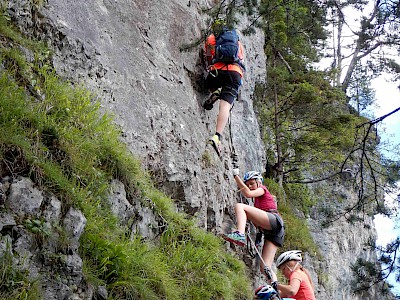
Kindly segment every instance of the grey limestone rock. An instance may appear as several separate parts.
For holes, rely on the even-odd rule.
[[[69,2],[58,0],[50,0],[42,12],[45,17],[42,22],[48,35],[44,38],[50,39],[55,48],[54,65],[60,74],[76,82],[81,82],[99,94],[103,109],[114,113],[116,123],[122,127],[124,140],[132,152],[143,160],[144,164],[154,174],[157,185],[176,201],[178,209],[184,210],[197,217],[201,226],[217,232],[222,230],[225,208],[232,205],[236,200],[232,187],[230,156],[233,142],[242,159],[243,172],[247,169],[262,170],[265,156],[252,101],[256,82],[264,83],[265,71],[263,44],[264,37],[260,31],[250,37],[242,37],[247,53],[247,70],[239,98],[232,112],[232,126],[227,126],[224,135],[225,160],[221,163],[205,142],[214,133],[217,109],[206,113],[201,105],[208,95],[198,92],[197,83],[192,80],[194,76],[201,76],[197,68],[199,61],[198,48],[185,52],[178,51],[180,47],[201,37],[201,31],[206,25],[197,11],[208,2],[199,1],[187,6],[185,1],[155,2],[151,4],[141,1],[98,2],[94,0]],[[193,24],[188,27],[181,24]]]
[[[126,193],[125,188],[122,182],[115,180],[113,180],[110,185],[110,190],[108,200],[110,204],[112,212],[120,219],[122,223],[126,223],[128,220],[134,216],[135,212],[132,205],[129,202],[126,197]]]
[[[23,216],[27,214],[39,214],[39,209],[43,200],[43,196],[42,192],[37,189],[33,186],[33,182],[28,178],[23,177],[12,183],[10,187],[10,191],[5,203],[6,208],[10,209],[14,213],[20,216]]]
[[[10,235],[3,235],[1,236],[0,237],[0,256],[2,257],[7,253],[8,255],[12,255],[12,239]]]
[[[69,237],[69,245],[71,249],[71,250],[75,251],[78,249],[79,245],[79,239],[81,235],[82,234],[87,221],[85,217],[82,213],[82,212],[71,207],[66,214],[63,219],[63,227]]]
[[[134,232],[145,238],[152,239],[159,233],[156,229],[158,224],[158,221],[152,210],[144,205],[139,201],[135,201],[131,204],[126,197],[126,193],[124,185],[118,180],[112,180],[110,187],[110,191],[108,199],[111,206],[112,212],[118,217],[122,224],[131,226],[133,234]]]
[[[71,255],[67,255],[63,256],[63,261],[67,272],[70,276],[79,277],[78,283],[83,276],[82,269],[83,264],[82,260],[79,255],[75,254]]]
[[[46,208],[43,214],[44,219],[48,222],[53,223],[58,223],[60,219],[61,215],[62,203],[55,197],[50,195],[49,199],[46,199],[48,203],[47,202]]]
[[[11,214],[4,212],[0,212],[0,233],[3,229],[11,228],[16,225],[15,219],[14,218]]]
[[[63,220],[63,222],[64,228],[71,238],[79,239],[81,235],[82,234],[87,221],[85,217],[82,213],[82,212],[71,207],[68,211]]]
[[[108,297],[108,293],[106,288],[104,287],[106,286],[99,286],[97,290],[97,294],[99,298],[99,300],[106,300]]]
[[[259,29],[252,36],[241,36],[246,52],[246,71],[240,94],[232,111],[231,122],[225,129],[222,140],[224,149],[223,161],[219,160],[205,142],[214,133],[217,110],[205,111],[201,105],[208,96],[199,84],[203,78],[198,48],[180,51],[181,46],[201,39],[201,30],[207,27],[206,17],[198,13],[205,7],[210,7],[212,2],[207,0],[189,1],[184,0],[160,1],[127,0],[109,1],[90,0],[80,1],[48,0],[38,12],[30,8],[32,0],[3,1],[13,21],[23,32],[47,42],[54,52],[52,57],[54,66],[58,74],[76,84],[83,84],[95,93],[103,111],[113,113],[116,124],[122,129],[121,138],[152,174],[156,185],[175,200],[177,210],[184,211],[196,218],[201,227],[215,233],[227,230],[232,226],[233,206],[237,201],[236,187],[231,175],[231,156],[233,148],[239,156],[241,173],[251,169],[263,171],[265,164],[265,152],[254,107],[256,84],[264,85],[266,72],[263,34]],[[365,221],[369,228],[340,222],[328,228],[321,228],[321,212],[331,207],[313,207],[310,216],[305,216],[317,244],[321,249],[323,260],[314,262],[306,257],[306,266],[310,268],[317,287],[317,299],[362,299],[352,294],[349,284],[351,277],[350,265],[356,257],[373,258],[375,252],[366,250],[362,245],[371,237],[376,237],[371,219]],[[126,197],[122,184],[115,181],[109,199],[113,210],[123,222],[134,219],[133,229],[145,237],[152,237],[154,232],[150,225],[158,222],[150,209],[139,203],[130,203]],[[24,178],[23,183],[12,183],[5,205],[13,212],[18,214],[37,213],[43,199],[42,194],[33,188],[30,181]],[[73,243],[72,251],[76,251],[86,220],[82,213],[71,208],[62,222]],[[66,282],[58,283],[49,282],[46,287],[46,299],[70,299],[78,295]],[[338,208],[346,202],[352,204],[353,193],[340,187],[332,187],[330,192],[343,199],[337,202],[327,199],[326,203],[333,203]],[[59,204],[55,200],[43,214],[47,221],[59,217]],[[366,299],[377,299],[373,291]],[[237,28],[245,29],[246,19]]]

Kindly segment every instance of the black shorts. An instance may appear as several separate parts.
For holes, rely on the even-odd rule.
[[[283,247],[284,235],[285,235],[284,230],[284,223],[282,219],[278,214],[274,213],[267,212],[270,224],[272,228],[273,229],[269,230],[264,229],[264,236],[265,240],[269,240],[270,241],[279,247]]]
[[[208,73],[207,77],[205,81],[205,87],[213,92],[219,88],[223,88],[221,90],[220,99],[224,100],[231,104],[232,104],[238,95],[239,89],[242,83],[242,79],[239,73],[235,71],[221,70],[214,69]]]

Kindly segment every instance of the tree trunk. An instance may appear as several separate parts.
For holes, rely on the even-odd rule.
[[[281,143],[282,137],[281,139],[281,134],[280,121],[279,114],[280,110],[279,103],[278,93],[276,80],[274,80],[273,85],[274,108],[274,123],[276,147],[277,160],[276,167],[278,183],[281,187],[283,184],[283,159]],[[273,59],[273,63],[274,69],[276,66],[276,58],[274,55]]]
[[[347,89],[349,86],[352,75],[359,59],[358,55],[360,51],[360,39],[358,39],[357,41],[356,50],[355,48],[353,55],[352,53],[352,58],[346,73],[346,75],[341,85],[342,91],[346,93]]]
[[[336,57],[337,63],[336,68],[337,66],[336,81],[336,86],[340,86],[341,84],[342,66],[342,62],[343,60],[341,51],[342,43],[341,45],[342,34],[344,19],[343,13],[339,9],[338,12],[338,25],[337,40]]]

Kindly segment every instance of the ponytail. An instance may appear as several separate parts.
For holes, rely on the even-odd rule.
[[[299,261],[291,260],[288,262],[288,266],[289,268],[292,272],[298,269],[299,269],[304,272],[307,276],[311,286],[314,291],[314,286],[313,282],[311,278],[310,272],[304,267],[303,266]]]
[[[309,280],[311,286],[314,291],[314,285],[310,275],[309,271],[300,264],[299,265],[300,270],[304,272],[307,276]]]

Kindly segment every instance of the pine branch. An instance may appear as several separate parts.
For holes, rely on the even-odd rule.
[[[359,128],[365,126],[366,124],[370,124],[373,125],[380,122],[386,118],[400,110],[400,107],[397,108],[391,112],[387,114],[377,118],[373,120],[368,121],[357,126],[356,128]]]

